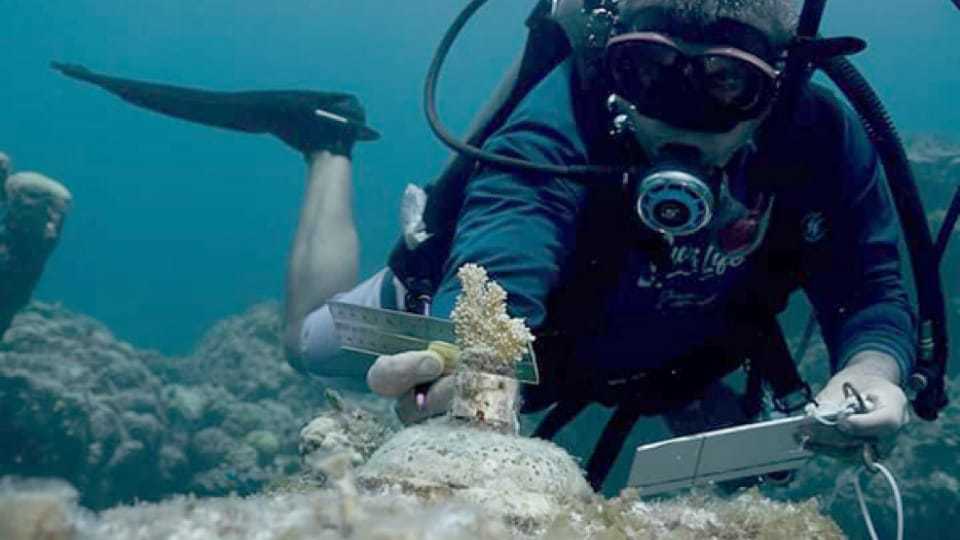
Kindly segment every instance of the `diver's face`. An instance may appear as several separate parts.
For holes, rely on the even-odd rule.
[[[665,159],[664,153],[670,146],[679,144],[695,147],[700,155],[699,165],[706,168],[722,168],[728,165],[738,150],[749,144],[758,128],[768,116],[772,106],[772,99],[766,99],[757,89],[765,83],[757,80],[765,78],[770,84],[774,84],[779,74],[770,66],[758,58],[729,44],[685,41],[674,37],[676,43],[687,50],[704,52],[719,51],[729,56],[716,58],[704,62],[702,74],[711,95],[720,106],[741,109],[756,108],[750,113],[756,117],[735,124],[729,131],[721,133],[679,128],[653,118],[645,118],[639,129],[649,133],[647,137],[655,159]]]
[[[715,133],[681,129],[651,117],[640,115],[636,121],[634,134],[637,141],[643,149],[648,158],[654,161],[661,161],[672,157],[677,148],[685,148],[684,157],[695,162],[691,164],[707,169],[713,169],[726,167],[739,150],[750,144],[755,134],[765,117],[739,123],[726,133]]]
[[[683,153],[688,160],[697,155],[698,165],[710,168],[725,166],[739,149],[749,142],[757,128],[769,113],[780,73],[759,56],[728,43],[689,41],[666,33],[641,31],[617,36],[608,43],[605,60],[616,94],[631,104],[637,113],[633,119],[633,134],[651,159],[659,160],[668,149],[687,148]]]

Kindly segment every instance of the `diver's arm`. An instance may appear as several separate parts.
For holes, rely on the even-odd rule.
[[[805,288],[817,311],[825,340],[830,350],[835,374],[818,397],[818,401],[839,403],[844,400],[843,385],[848,382],[874,407],[871,413],[852,416],[842,422],[841,428],[856,436],[884,437],[896,433],[907,420],[907,398],[899,386],[910,373],[915,357],[915,318],[903,282],[899,250],[899,231],[894,205],[875,153],[858,124],[848,116],[844,139],[840,199],[826,240],[831,260],[812,274]]]
[[[464,201],[442,281],[433,301],[433,314],[440,317],[448,316],[460,291],[457,271],[465,263],[479,263],[508,292],[508,309],[512,316],[524,318],[529,327],[536,329],[544,321],[546,300],[549,293],[560,280],[566,261],[574,246],[578,219],[587,191],[584,185],[570,180],[538,174],[503,171],[493,168],[483,168],[467,183]],[[562,64],[542,81],[513,112],[503,127],[485,143],[484,149],[489,152],[539,163],[563,166],[586,165],[588,160],[587,133],[577,124],[573,94],[575,64],[569,61]]]
[[[811,268],[805,290],[815,308],[825,341],[830,349],[834,372],[842,370],[859,354],[868,351],[882,353],[896,361],[899,375],[904,379],[910,375],[915,357],[915,316],[904,284],[899,251],[899,229],[893,201],[872,147],[860,148],[855,145],[848,150],[848,177],[840,180],[846,184],[838,207],[827,224],[826,250],[805,258],[821,260]]]
[[[584,188],[561,179],[518,176],[486,169],[470,181],[446,268],[444,279],[434,299],[432,315],[445,318],[449,316],[461,291],[457,271],[466,263],[479,263],[507,292],[507,309],[511,316],[523,318],[528,326],[535,330],[545,321],[547,297],[562,275],[574,243],[574,233]],[[403,423],[411,423],[444,412],[449,405],[453,392],[452,377],[441,378],[430,387],[423,407],[419,407],[413,384],[438,377],[443,365],[429,350],[379,358],[369,372],[367,379],[371,389],[382,396],[397,398],[396,412]]]
[[[433,314],[439,317],[448,317],[461,290],[457,272],[464,264],[474,263],[484,267],[492,279],[498,282],[508,293],[508,310],[512,316],[523,318],[528,326],[536,330],[546,319],[546,303],[548,295],[560,281],[574,245],[577,220],[584,197],[585,188],[570,181],[533,175],[518,175],[490,170],[481,173],[470,182],[445,271],[445,276],[434,301]]]
[[[352,210],[352,163],[350,158],[321,150],[308,156],[308,168],[307,183],[288,265],[286,292],[284,344],[288,355],[292,358],[300,356],[302,324],[307,315],[320,307],[334,295],[349,289],[356,284],[358,268],[358,242]]]

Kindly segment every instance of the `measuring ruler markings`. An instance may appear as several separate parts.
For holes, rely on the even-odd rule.
[[[452,343],[456,341],[453,323],[447,320],[423,316],[397,311],[380,309],[338,302],[329,302],[328,305],[334,320],[334,326],[342,348],[349,351],[377,356],[426,349],[431,342],[438,341]],[[539,384],[539,375],[534,350],[530,347],[517,366],[517,378],[522,382],[530,384]]]

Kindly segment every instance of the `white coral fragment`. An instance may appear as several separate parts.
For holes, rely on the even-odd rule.
[[[522,319],[509,317],[506,308],[507,293],[500,285],[489,279],[487,272],[483,267],[475,264],[466,264],[457,272],[462,286],[462,292],[458,298],[451,317],[454,323],[458,346],[463,350],[478,348],[483,348],[493,351],[497,360],[506,364],[513,364],[520,360],[534,338]]]

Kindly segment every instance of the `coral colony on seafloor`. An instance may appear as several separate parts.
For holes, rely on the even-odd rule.
[[[534,338],[522,319],[509,317],[506,310],[507,293],[500,285],[490,280],[484,267],[468,263],[459,270],[458,275],[462,285],[462,293],[458,298],[452,314],[458,346],[461,350],[455,377],[455,392],[450,412],[454,417],[516,435],[518,430],[517,403],[519,384],[515,376],[517,364],[529,347]]]

